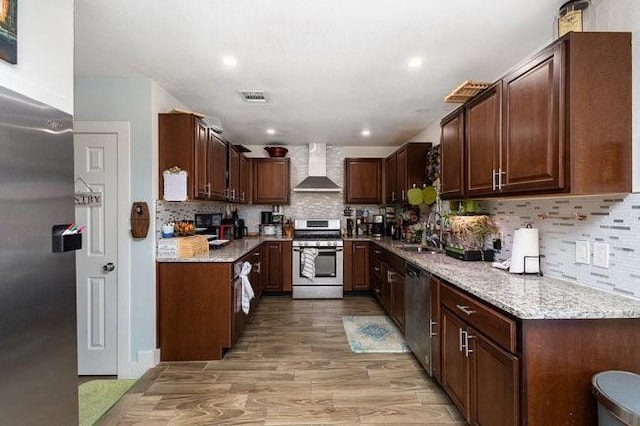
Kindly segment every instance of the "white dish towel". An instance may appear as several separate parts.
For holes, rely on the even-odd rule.
[[[301,275],[307,278],[313,282],[315,278],[315,260],[318,255],[318,248],[304,248],[301,252],[301,264],[302,268]]]
[[[245,261],[239,274],[242,284],[242,309],[245,314],[249,313],[251,299],[254,298],[254,293],[249,280],[248,277],[252,267],[250,263]]]

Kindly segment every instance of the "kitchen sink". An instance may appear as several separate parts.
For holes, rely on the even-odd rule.
[[[443,250],[433,247],[425,247],[418,245],[405,245],[398,247],[402,250],[408,252],[424,254],[439,254],[443,253]]]

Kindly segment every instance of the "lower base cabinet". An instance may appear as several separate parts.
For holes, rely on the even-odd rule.
[[[374,295],[386,311],[388,315],[395,323],[402,332],[404,332],[405,311],[404,290],[405,261],[400,257],[376,245],[372,245],[370,249],[371,254],[369,258],[371,264],[370,271],[371,283],[370,288]]]
[[[291,241],[268,241],[263,244],[263,292],[292,292],[292,245]]]
[[[597,404],[591,392],[591,378],[597,372],[609,370],[640,372],[640,319],[574,319],[558,320],[513,318],[473,296],[463,292],[439,278],[434,278],[438,281],[439,315],[435,330],[438,336],[440,359],[434,375],[470,424],[486,426],[533,426],[564,425],[597,426]]]
[[[343,276],[344,286],[344,291],[368,291],[370,288],[370,269],[369,265],[370,261],[369,246],[369,242],[359,241],[346,241],[343,248],[344,252],[344,272]]]
[[[241,327],[237,306],[239,290],[233,281],[232,264],[228,263],[158,263],[157,271],[158,346],[160,350],[161,361],[180,361],[213,360],[222,358],[224,348],[230,348]]]
[[[161,361],[221,360],[225,350],[231,348],[240,336],[258,303],[261,285],[261,248],[259,247],[238,261],[251,263],[252,269],[249,277],[255,297],[251,302],[248,316],[242,309],[242,281],[234,278],[234,263],[187,262],[157,263],[157,344],[160,349]]]

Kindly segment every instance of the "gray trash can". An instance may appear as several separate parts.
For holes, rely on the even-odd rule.
[[[605,371],[594,375],[592,379],[592,390],[594,395],[598,402],[598,426],[640,426],[640,375],[628,372],[620,371]]]

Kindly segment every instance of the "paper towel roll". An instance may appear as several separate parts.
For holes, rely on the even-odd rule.
[[[520,228],[515,230],[512,250],[511,263],[509,272],[514,273],[539,273],[540,269],[539,264],[539,236],[538,229],[534,228]]]

